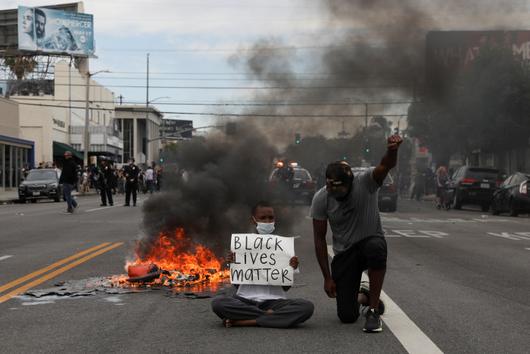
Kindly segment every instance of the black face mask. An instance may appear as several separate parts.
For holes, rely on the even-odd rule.
[[[347,198],[351,191],[351,182],[346,188],[346,186],[339,188],[327,188],[328,192],[329,195],[334,198],[338,201],[343,201]]]

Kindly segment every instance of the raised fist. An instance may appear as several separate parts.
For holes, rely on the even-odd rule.
[[[387,140],[387,148],[390,150],[396,150],[400,147],[399,146],[403,141],[403,140],[398,134],[390,136]]]

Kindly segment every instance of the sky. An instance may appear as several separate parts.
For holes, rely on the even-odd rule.
[[[207,103],[252,100],[255,89],[208,89],[204,87],[256,87],[264,84],[248,80],[241,68],[231,64],[234,54],[243,51],[262,38],[275,38],[288,46],[295,43],[297,47],[308,46],[307,51],[314,51],[319,38],[323,43],[330,30],[323,7],[319,0],[107,0],[85,0],[85,12],[94,15],[96,58],[90,60],[90,71],[110,70],[94,76],[95,80],[108,87],[126,102],[146,102],[146,57],[149,52],[150,91],[149,100],[162,111],[181,112],[212,112],[216,110],[216,106],[186,105],[165,105],[159,103]],[[20,6],[41,6],[62,3],[46,0],[31,0],[23,1],[1,0],[0,9],[8,9]],[[215,124],[211,118],[179,114],[165,114],[168,118],[193,119],[196,126]],[[154,88],[157,86],[187,87],[183,88]],[[114,86],[141,86],[132,88]],[[303,62],[298,69],[303,71]],[[239,108],[229,109],[234,113]],[[194,90],[188,87],[201,87]]]
[[[277,44],[268,49],[277,59],[277,69],[283,71],[282,63],[287,63],[285,69],[297,72],[297,79],[306,80],[327,74],[316,63],[340,38],[344,39],[342,49],[356,46],[355,35],[373,47],[380,43],[398,47],[399,43],[388,42],[394,29],[403,30],[404,40],[418,28],[430,29],[487,29],[528,28],[530,0],[402,0],[395,2],[383,0],[125,0],[85,0],[84,4],[85,12],[94,16],[96,58],[90,59],[90,72],[106,70],[111,72],[97,74],[94,79],[114,92],[116,97],[122,96],[124,103],[146,104],[146,59],[149,52],[150,78],[149,101],[169,118],[193,120],[196,127],[218,124],[218,120],[207,115],[201,116],[196,113],[242,113],[244,106],[220,106],[212,104],[255,102],[264,96],[266,81],[256,81],[245,73],[247,68],[243,66],[253,46],[261,41]],[[42,6],[62,3],[48,0],[0,0],[0,9],[11,9],[20,6]],[[406,106],[383,105],[382,111],[376,105],[370,114],[406,114]],[[415,24],[402,23],[416,12],[424,13]],[[356,100],[355,96],[361,93],[348,91],[345,95],[353,102],[362,102],[362,97]],[[384,64],[391,63],[396,57],[391,51],[389,57],[383,58]],[[349,51],[352,63],[356,63],[357,52]],[[363,114],[363,105],[355,108],[355,114]],[[336,124],[330,130],[337,131],[342,128]],[[350,122],[353,130],[358,122]],[[406,100],[411,97],[394,97]],[[369,8],[364,13],[360,7]]]

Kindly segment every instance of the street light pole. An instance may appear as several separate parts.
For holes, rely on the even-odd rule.
[[[89,99],[90,81],[91,77],[103,72],[110,72],[107,70],[102,70],[94,73],[91,73],[87,71],[86,76],[86,85],[85,95],[86,93],[85,100],[86,100],[85,105],[85,114],[84,137],[84,150],[83,159],[84,167],[88,167],[88,154],[90,138],[89,127]]]
[[[87,72],[86,79],[86,87],[85,91],[86,95],[85,100],[86,100],[85,104],[85,114],[84,137],[84,146],[83,165],[85,168],[88,167],[88,160],[89,138],[89,92],[90,78],[91,76],[89,72]]]

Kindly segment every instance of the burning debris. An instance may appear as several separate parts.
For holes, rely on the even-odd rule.
[[[167,290],[167,296],[197,299],[210,297],[217,292],[223,289],[229,281],[229,271],[222,268],[223,260],[216,257],[213,252],[202,244],[194,242],[185,235],[184,229],[178,228],[172,233],[159,233],[158,238],[152,243],[148,253],[140,252],[143,248],[142,241],[138,240],[136,258],[132,261],[126,263],[127,274],[91,278],[83,280],[75,280],[58,283],[53,288],[32,290],[24,293],[24,299],[32,298],[44,300],[50,298],[54,299],[58,297],[77,297],[92,296],[100,294],[119,294],[138,293],[153,290]]]
[[[118,279],[117,286],[151,286],[173,288],[195,288],[199,287],[208,288],[213,292],[229,278],[228,271],[222,269],[222,259],[217,258],[212,251],[203,245],[195,242],[186,236],[183,228],[177,228],[172,234],[160,232],[157,239],[152,242],[146,254],[140,251],[145,251],[142,240],[138,241],[135,261],[127,262],[128,278]]]
[[[137,293],[146,291],[148,289],[119,287],[114,286],[121,276],[111,276],[109,277],[96,277],[80,280],[73,280],[56,283],[53,287],[45,289],[34,289],[28,291],[23,295],[27,298],[32,298],[43,299],[51,297],[80,297],[93,296],[99,294],[120,294]]]

